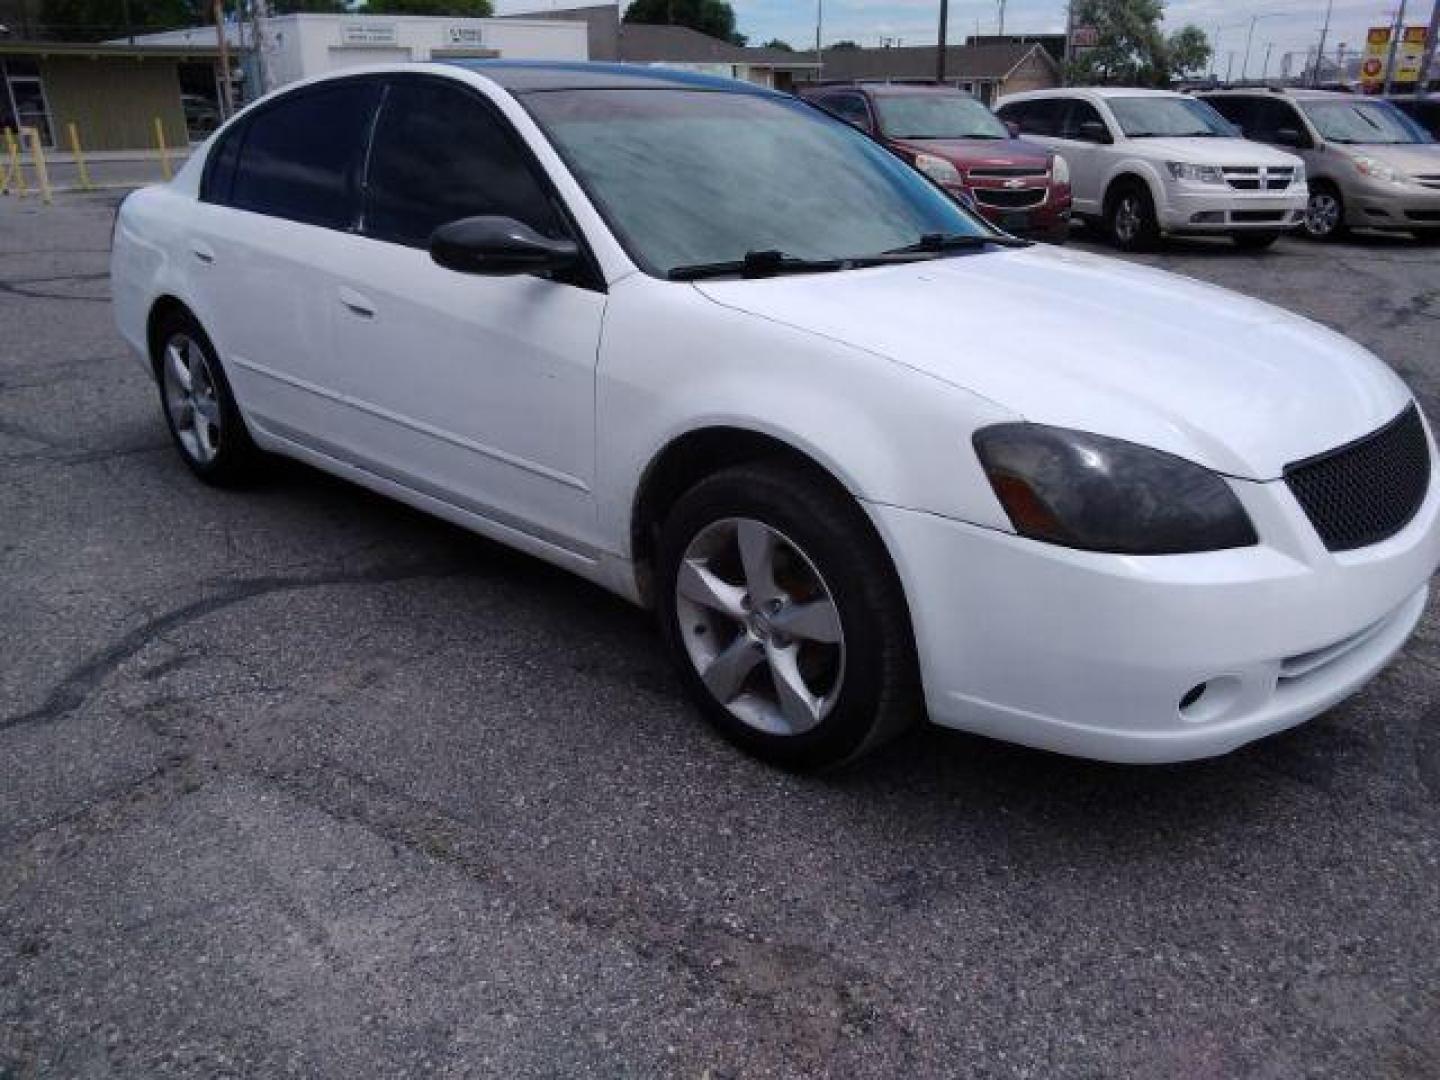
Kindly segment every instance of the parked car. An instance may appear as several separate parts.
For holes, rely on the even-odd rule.
[[[1395,95],[1386,99],[1418,125],[1434,140],[1440,140],[1440,93],[1426,93],[1428,94]]]
[[[1013,234],[1060,244],[1068,240],[1071,203],[1068,168],[1064,158],[1041,146],[1016,138],[979,100],[954,88],[912,84],[857,83],[825,85],[801,90],[802,97],[878,139],[946,189],[970,201],[987,220]]]
[[[996,109],[1001,119],[1015,123],[1023,134],[1063,155],[1069,164],[1076,214],[1102,226],[1121,250],[1142,250],[1154,245],[1162,235],[1228,235],[1243,248],[1265,248],[1302,222],[1307,201],[1305,165],[1293,155],[1247,143],[1212,109],[1190,97],[1166,91],[1109,88],[1036,91],[1003,98]]]
[[[616,65],[468,61],[359,68],[283,88],[227,123],[170,182],[132,193],[118,211],[111,266],[117,327],[159,389],[160,405],[182,459],[201,480],[226,485],[251,476],[261,450],[292,456],[540,557],[653,609],[686,688],[721,733],[767,760],[809,768],[855,759],[918,718],[1071,754],[1121,761],[1170,761],[1214,755],[1303,721],[1356,690],[1400,648],[1420,618],[1440,552],[1440,508],[1429,428],[1401,379],[1362,347],[1288,312],[1149,268],[1028,243],[995,231],[877,143],[792,97],[730,80]]]
[[[180,96],[186,122],[188,139],[192,142],[199,142],[210,136],[218,127],[223,117],[216,102],[201,95],[187,93]]]
[[[1423,129],[1392,104],[1382,99],[1316,90],[1220,91],[1202,96],[1250,138],[1299,153],[1309,169],[1310,195],[1304,230],[1314,239],[1337,239],[1353,228],[1409,232],[1421,239],[1440,239],[1440,149]]]

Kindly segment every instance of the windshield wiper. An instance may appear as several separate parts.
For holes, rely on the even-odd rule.
[[[894,256],[915,253],[941,253],[960,250],[974,250],[989,245],[1017,248],[1033,246],[1031,241],[1005,235],[959,234],[931,233],[923,235],[917,242],[885,251],[884,256]]]
[[[747,278],[758,278],[790,273],[830,272],[845,269],[847,262],[837,259],[802,259],[778,250],[750,250],[741,259],[676,267],[667,272],[668,279],[675,281],[692,281],[707,278],[737,275]]]

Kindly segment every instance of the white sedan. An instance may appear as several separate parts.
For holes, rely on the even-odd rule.
[[[1420,617],[1440,551],[1440,496],[1431,483],[1432,437],[1409,391],[1385,365],[1355,343],[1281,310],[1158,271],[1015,241],[994,231],[877,144],[799,100],[731,81],[617,66],[471,62],[363,68],[289,87],[242,112],[197,152],[173,182],[129,196],[117,216],[112,271],[118,328],[154,379],[180,454],[202,481],[243,482],[266,451],[300,459],[551,561],[654,610],[691,695],[722,733],[750,751],[790,767],[821,767],[855,758],[918,719],[1087,757],[1147,763],[1215,755],[1307,719],[1354,692],[1398,651]]]

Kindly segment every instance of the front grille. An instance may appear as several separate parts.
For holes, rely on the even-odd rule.
[[[1292,167],[1250,167],[1228,166],[1223,168],[1223,174],[1230,187],[1237,190],[1256,191],[1282,191],[1288,188],[1293,181],[1294,171]]]
[[[1020,189],[1016,190],[1002,189],[972,188],[975,199],[979,205],[1002,209],[1024,209],[1039,206],[1044,203],[1047,195],[1046,189]]]
[[[1231,222],[1238,223],[1282,223],[1287,219],[1288,215],[1286,211],[1231,211]]]
[[[1431,468],[1427,438],[1417,407],[1412,403],[1402,414],[1376,432],[1330,452],[1287,466],[1284,472],[1286,482],[1330,551],[1347,551],[1377,543],[1397,534],[1415,515],[1428,492]]]
[[[1413,178],[1419,183],[1428,187],[1440,189],[1440,175],[1420,175]]]
[[[968,176],[978,178],[1008,178],[1044,176],[1048,175],[1048,169],[1044,166],[984,166],[966,169]]]

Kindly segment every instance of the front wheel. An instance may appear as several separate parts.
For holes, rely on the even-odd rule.
[[[1159,241],[1160,231],[1154,203],[1148,191],[1137,183],[1129,183],[1112,196],[1107,214],[1107,227],[1113,244],[1124,252],[1142,252],[1154,248]]]
[[[730,468],[701,481],[678,501],[663,527],[660,546],[658,604],[662,631],[689,693],[709,721],[728,739],[763,760],[792,769],[818,769],[856,759],[905,729],[920,713],[920,693],[907,607],[889,556],[858,504],[826,478],[789,463],[771,462]]]
[[[1274,245],[1280,238],[1281,234],[1277,232],[1237,232],[1232,235],[1232,240],[1238,247],[1248,250],[1264,250]]]
[[[1337,240],[1343,237],[1347,231],[1344,201],[1339,191],[1326,185],[1311,188],[1304,224],[1304,233],[1312,239],[1323,241]]]

